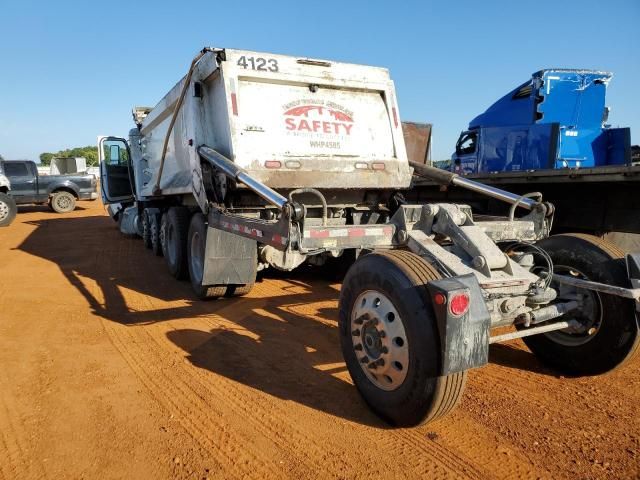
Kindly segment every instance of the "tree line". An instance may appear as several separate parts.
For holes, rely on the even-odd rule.
[[[52,159],[60,157],[84,157],[86,160],[87,166],[98,166],[98,153],[97,146],[86,146],[84,147],[77,147],[69,149],[65,149],[54,153],[47,152],[39,154],[40,161],[42,165],[50,165]]]

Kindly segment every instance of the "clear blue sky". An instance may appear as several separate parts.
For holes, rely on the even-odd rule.
[[[186,71],[192,57],[203,46],[230,47],[321,58],[388,67],[396,83],[402,119],[434,123],[434,159],[449,158],[458,135],[469,120],[537,70],[546,67],[594,68],[613,71],[615,75],[608,92],[611,124],[632,127],[632,143],[640,143],[640,0],[511,2],[505,1],[349,1],[289,2],[240,0],[223,2],[205,1],[18,1],[0,0],[0,153],[6,158],[37,158],[41,152],[94,144],[97,134],[126,135],[132,124],[130,113],[132,105],[154,105]]]

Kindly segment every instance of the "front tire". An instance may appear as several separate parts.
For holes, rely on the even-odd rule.
[[[8,226],[12,223],[16,216],[17,212],[17,206],[14,199],[8,194],[0,192],[0,227]]]
[[[559,291],[559,298],[565,297],[569,299],[581,294],[584,306],[581,311],[570,312],[561,318],[578,320],[583,326],[579,332],[559,331],[522,338],[526,345],[543,363],[567,375],[596,375],[611,371],[624,364],[638,352],[640,343],[639,329],[633,300],[582,289],[562,287]],[[550,237],[536,243],[550,255],[554,265],[554,272],[620,287],[631,287],[624,261],[624,252],[612,244],[594,236],[583,234],[564,234]],[[560,287],[552,282],[555,288]]]
[[[461,399],[466,379],[466,371],[446,376],[438,376],[442,361],[437,323],[426,284],[441,277],[435,269],[418,256],[408,251],[395,251],[368,254],[357,260],[347,273],[342,287],[339,305],[339,329],[343,355],[351,376],[358,390],[368,405],[381,417],[396,426],[406,427],[436,420],[451,411]]]
[[[52,210],[57,213],[67,213],[72,212],[75,208],[76,204],[76,200],[75,196],[71,193],[66,191],[60,191],[53,193],[49,200],[49,205]]]

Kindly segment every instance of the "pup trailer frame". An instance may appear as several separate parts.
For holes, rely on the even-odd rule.
[[[124,233],[141,235],[147,247],[165,258],[171,275],[189,279],[197,296],[203,299],[247,294],[256,280],[256,271],[266,268],[292,270],[304,262],[319,265],[357,256],[344,278],[339,303],[339,330],[344,359],[356,387],[373,410],[394,425],[407,426],[438,419],[453,409],[461,397],[468,370],[488,363],[489,344],[521,337],[542,361],[569,375],[594,375],[615,369],[635,353],[639,343],[637,313],[640,295],[640,256],[624,254],[611,245],[587,234],[548,237],[555,209],[536,194],[517,195],[407,160],[392,80],[385,69],[325,61],[227,49],[206,48],[194,59],[187,75],[153,108],[134,108],[136,126],[128,138],[99,137],[103,199]],[[512,205],[505,218],[476,216],[468,205],[436,202],[408,203],[403,198],[415,175],[476,192]],[[515,330],[492,336],[492,329],[514,325]]]

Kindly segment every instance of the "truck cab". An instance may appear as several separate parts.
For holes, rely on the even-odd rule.
[[[592,70],[546,69],[533,74],[532,78],[511,91],[470,122],[468,129],[462,132],[456,145],[456,150],[452,157],[454,168],[466,174],[474,173],[567,168],[580,168],[613,165],[625,165],[631,163],[630,128],[612,128],[607,124],[609,111],[605,104],[606,88],[612,77],[612,73]]]

